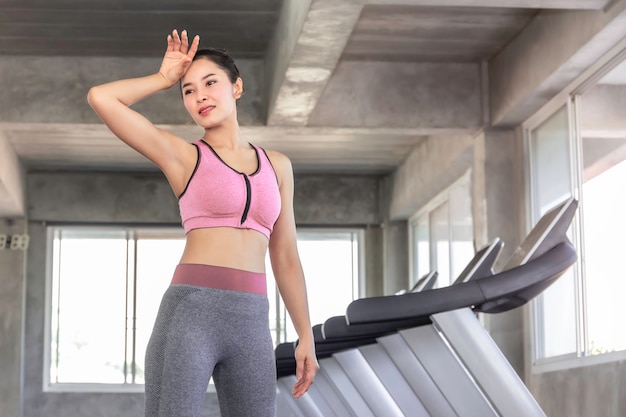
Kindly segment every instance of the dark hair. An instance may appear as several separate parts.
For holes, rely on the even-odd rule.
[[[220,67],[227,73],[231,83],[235,83],[240,76],[239,71],[232,58],[225,49],[213,48],[199,49],[194,56],[193,61],[200,59],[206,59],[211,61]]]

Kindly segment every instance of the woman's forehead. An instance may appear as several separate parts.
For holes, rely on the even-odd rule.
[[[182,81],[194,82],[196,78],[201,79],[209,74],[213,74],[222,75],[226,72],[219,66],[212,61],[204,58],[200,58],[192,62],[190,66],[184,75]]]

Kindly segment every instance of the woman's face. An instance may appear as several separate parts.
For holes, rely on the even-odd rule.
[[[196,123],[205,128],[213,127],[221,124],[231,118],[236,118],[236,100],[241,96],[242,88],[242,82],[239,77],[235,84],[231,83],[227,73],[215,63],[207,59],[202,58],[192,62],[181,81],[182,94],[185,107]]]

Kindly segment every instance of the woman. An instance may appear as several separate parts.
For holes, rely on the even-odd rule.
[[[167,38],[167,49],[158,73],[143,77],[116,81],[91,88],[88,95],[89,104],[115,135],[154,163],[162,170],[179,202],[186,238],[186,246],[170,286],[164,296],[146,355],[146,416],[200,416],[209,378],[214,377],[222,417],[275,416],[275,362],[268,322],[268,305],[265,282],[265,256],[268,249],[277,284],[298,334],[296,381],[292,394],[299,398],[308,390],[318,369],[309,315],[304,277],[297,250],[293,202],[293,175],[290,161],[286,156],[251,145],[240,134],[236,103],[243,93],[243,82],[233,61],[224,51],[212,49],[198,51],[199,35],[189,44],[187,33],[174,31]],[[128,106],[180,82],[184,105],[195,122],[204,129],[203,139],[190,143],[158,127]]]

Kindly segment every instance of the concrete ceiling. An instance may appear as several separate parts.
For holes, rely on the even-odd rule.
[[[158,69],[167,33],[176,27],[201,36],[201,46],[226,47],[240,64],[247,90],[239,109],[243,133],[257,144],[285,152],[292,159],[296,172],[390,174],[419,142],[428,136],[473,134],[489,123],[485,66],[513,42],[540,14],[567,11],[600,12],[610,0],[149,0],[0,0],[0,138],[8,141],[23,168],[36,169],[149,170],[154,168],[111,135],[94,116],[83,99],[90,85],[125,76],[140,75]],[[417,97],[424,91],[407,84],[392,94],[380,87],[395,80],[379,76],[391,62],[416,78],[426,69],[413,70],[411,64],[425,64],[433,81],[443,67],[442,77],[476,71],[474,87],[449,86],[460,91],[456,96],[446,91],[426,91],[445,103],[445,98],[479,110],[478,116],[445,115],[441,108],[431,114],[426,110],[414,123],[409,109],[396,105],[403,91]],[[173,91],[164,99],[144,107],[152,121],[175,131],[192,141],[200,134],[180,112],[183,106]],[[381,92],[376,104],[362,102],[353,85]],[[363,78],[347,86],[345,79]],[[372,74],[361,77],[361,69]]]

